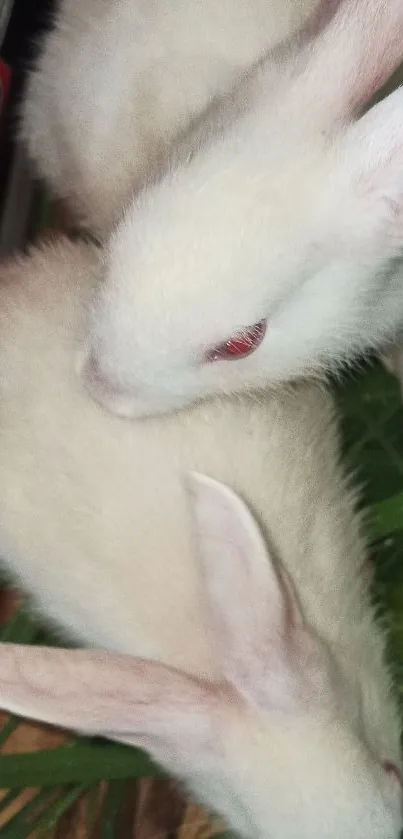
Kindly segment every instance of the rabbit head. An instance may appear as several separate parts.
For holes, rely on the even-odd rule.
[[[396,260],[401,256],[402,172],[401,122],[403,95],[401,89],[361,116],[364,105],[388,78],[403,55],[403,8],[400,0],[323,1],[305,33],[254,70],[235,95],[242,104],[227,118],[221,118],[192,141],[193,151],[171,165],[162,178],[144,189],[127,207],[104,251],[103,281],[96,294],[78,367],[93,396],[115,413],[130,417],[171,411],[211,394],[262,388],[279,381],[327,370],[330,366],[388,338],[403,314],[401,284],[396,277]]]
[[[201,802],[221,814],[233,828],[246,837],[273,839],[341,839],[396,839],[401,825],[401,786],[396,744],[391,744],[391,754],[373,754],[349,720],[348,703],[331,653],[304,620],[295,591],[283,567],[271,559],[256,522],[243,502],[228,488],[208,478],[194,475],[189,481],[194,537],[221,676],[216,683],[186,674],[155,661],[94,651],[89,652],[0,645],[0,706],[7,710],[88,733],[98,734],[147,749],[161,765],[184,780]]]

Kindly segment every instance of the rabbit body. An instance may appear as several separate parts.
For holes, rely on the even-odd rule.
[[[150,657],[201,676],[217,677],[217,668],[196,567],[184,483],[185,474],[193,469],[225,482],[244,498],[260,522],[272,549],[287,568],[297,590],[306,619],[334,653],[356,710],[377,754],[394,742],[397,748],[395,705],[388,697],[389,683],[383,657],[383,636],[373,617],[364,580],[365,548],[351,490],[340,465],[338,431],[332,399],[321,386],[307,382],[274,395],[207,401],[187,412],[132,424],[116,419],[87,398],[74,373],[73,357],[85,310],[101,269],[98,250],[67,243],[49,246],[2,268],[0,292],[0,544],[5,563],[35,598],[42,611],[78,639],[110,650]]]

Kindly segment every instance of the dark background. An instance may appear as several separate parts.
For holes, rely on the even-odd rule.
[[[0,148],[0,215],[4,203],[13,152],[14,142],[16,131],[18,105],[24,85],[25,76],[37,51],[41,36],[51,22],[52,12],[55,5],[55,0],[15,0],[6,35],[0,48],[0,56],[12,69],[11,93],[7,110],[2,128],[2,132]]]

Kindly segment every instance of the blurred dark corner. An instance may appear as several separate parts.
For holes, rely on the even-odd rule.
[[[52,11],[55,6],[55,0],[14,0],[4,39],[0,43],[0,57],[11,69],[11,90],[6,112],[2,116],[0,142],[0,220],[4,213],[4,209],[9,191],[9,184],[13,170],[13,162],[16,152],[17,114],[27,72],[37,51],[41,36],[49,25],[51,21]]]

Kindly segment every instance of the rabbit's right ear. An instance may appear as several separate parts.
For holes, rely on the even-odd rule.
[[[254,517],[241,499],[226,486],[210,478],[193,473],[188,481],[196,540],[211,626],[214,633],[214,650],[219,658],[221,672],[239,691],[266,706],[290,710],[297,710],[325,695],[331,688],[328,661],[319,642],[306,624],[294,588],[285,569],[274,561]]]

